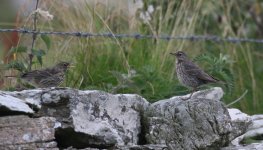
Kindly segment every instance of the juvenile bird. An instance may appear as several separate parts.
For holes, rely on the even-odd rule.
[[[37,88],[58,87],[64,80],[66,71],[70,67],[70,63],[66,62],[61,62],[59,63],[53,67],[40,70],[35,70],[31,71],[21,74],[20,78],[24,81]]]
[[[176,71],[179,82],[183,85],[187,87],[191,87],[192,89],[192,91],[189,97],[188,98],[184,98],[184,100],[190,99],[192,96],[194,91],[196,91],[198,87],[204,84],[211,83],[215,83],[220,81],[205,72],[197,65],[190,60],[184,52],[180,51],[173,53],[169,53],[176,56]]]

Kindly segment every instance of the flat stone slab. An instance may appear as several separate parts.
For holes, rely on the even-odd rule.
[[[0,111],[1,113],[6,115],[10,114],[14,114],[11,112],[16,112],[17,115],[17,111],[18,112],[24,113],[31,114],[35,112],[26,104],[26,102],[20,99],[7,94],[2,92],[0,92]]]
[[[31,118],[27,116],[20,115],[18,116],[17,116],[0,117],[0,147],[4,149],[29,149],[48,148],[52,148],[57,149],[57,145],[55,141],[55,129],[56,119],[51,117]]]

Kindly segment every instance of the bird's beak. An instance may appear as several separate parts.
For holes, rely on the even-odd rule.
[[[172,55],[176,55],[176,53],[171,52],[170,54]]]
[[[76,66],[74,64],[70,64],[69,67],[70,68],[74,68]]]

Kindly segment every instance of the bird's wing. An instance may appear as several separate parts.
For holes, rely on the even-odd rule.
[[[41,79],[52,75],[51,74],[49,71],[45,70],[32,70],[34,71],[27,72],[22,74],[21,76],[22,80],[24,77],[24,79],[29,78],[34,78],[36,80],[41,80]]]
[[[205,72],[198,66],[192,62],[190,61],[188,61],[184,63],[185,68],[186,72],[192,76],[194,76],[204,81],[205,82],[217,82],[218,80],[214,78]]]
[[[49,77],[43,78],[44,79],[40,80],[39,85],[42,87],[52,87],[59,86],[59,85],[63,80],[64,76],[63,78],[63,74],[60,74],[58,73],[51,76],[47,76]]]

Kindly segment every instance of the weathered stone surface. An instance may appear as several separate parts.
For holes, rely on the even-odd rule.
[[[232,141],[231,142],[232,145],[236,146],[240,146],[242,144],[241,142],[247,139],[257,139],[257,142],[259,143],[260,141],[263,142],[263,115],[252,115],[254,116],[250,116],[251,122],[248,127],[248,128],[245,133],[236,138]],[[260,144],[257,145],[261,146],[261,144]]]
[[[0,116],[7,115],[17,114],[22,113],[22,114],[25,113],[32,114],[34,111],[22,100],[12,96],[0,91]]]
[[[32,107],[36,109],[40,109],[41,107],[41,95],[45,93],[45,90],[49,91],[50,89],[32,89],[30,90],[17,91],[9,92],[6,91],[4,92],[3,93],[10,95],[14,97],[16,97],[22,100],[26,103]],[[51,88],[51,89],[55,89],[56,88]],[[59,88],[62,89],[66,89],[64,88]]]
[[[208,89],[195,92],[192,96],[191,99],[204,99],[211,100],[220,101],[223,96],[224,92],[223,92],[222,88],[218,87],[214,87],[209,89]],[[186,94],[188,95],[180,96],[176,96],[172,98],[186,98],[190,96],[190,94]]]
[[[25,110],[31,109],[33,114],[32,118],[24,116],[3,117],[9,114],[3,114],[0,118],[0,147],[4,149],[55,149],[59,148],[74,149],[85,149],[89,150],[102,149],[138,150],[185,149],[217,149],[228,144],[234,138],[232,144],[240,147],[240,141],[248,137],[251,137],[257,134],[262,134],[262,115],[248,116],[239,111],[232,109],[227,110],[220,101],[223,94],[222,88],[214,88],[196,92],[190,100],[184,101],[180,98],[189,96],[177,96],[151,104],[141,97],[137,95],[127,94],[119,94],[115,95],[99,91],[83,91],[66,88],[49,88],[44,89],[25,90],[18,92],[6,92],[0,91],[0,96],[11,97],[25,105],[20,109],[25,115]],[[18,104],[9,99],[8,104]],[[249,129],[246,134],[242,134],[246,131],[249,125]],[[17,112],[17,107],[16,109],[9,112]]]
[[[232,146],[221,148],[221,150],[263,150],[263,143],[251,143],[253,144],[246,145]]]
[[[146,145],[134,145],[126,146],[128,145],[124,146],[119,146],[114,149],[121,150],[168,150],[168,147],[166,145],[162,144],[148,144]]]
[[[123,145],[138,144],[141,131],[141,114],[149,104],[145,99],[137,95],[125,94],[114,95],[100,91],[83,91],[66,88],[50,88],[46,89],[25,90],[18,92],[3,92],[25,102],[29,105],[34,107],[38,112],[34,116],[36,117],[47,116],[56,118],[58,122],[56,125],[57,126],[56,133],[57,140],[60,147],[65,147],[71,146],[79,148],[84,148],[89,146],[94,147],[106,148],[115,145]]]
[[[108,149],[103,149],[99,148],[101,149],[97,148],[87,148],[79,149],[71,147],[67,147],[69,148],[65,148],[62,150],[106,150]]]
[[[121,145],[134,144],[138,144],[140,131],[141,131],[141,125],[140,121],[141,119],[140,114],[148,104],[146,100],[136,95],[113,95],[106,93],[98,91],[94,91],[92,92],[81,92],[80,94],[79,103],[72,105],[72,112],[71,116],[73,120],[74,128],[76,132],[81,132],[86,133],[92,136],[96,136],[106,143],[109,143]]]
[[[166,145],[158,144],[147,144],[145,145],[120,145],[110,148],[110,150],[168,150]],[[105,149],[89,148],[85,148],[80,150],[107,150],[109,149]],[[63,150],[78,150],[78,149],[71,147],[69,147],[65,149]]]
[[[192,99],[185,101],[180,98],[182,97],[174,97],[170,99],[164,100],[159,101],[151,105],[146,116],[148,120],[148,127],[147,138],[148,142],[155,144],[167,144],[169,149],[190,149],[219,148],[226,145],[230,142],[229,136],[232,131],[231,120],[227,110],[224,106],[219,100],[223,96],[221,88],[214,88],[207,90],[198,92],[194,94]],[[198,96],[200,98],[195,98]]]
[[[221,150],[262,150],[263,148],[263,135],[263,115],[256,115],[250,116],[244,113],[237,109],[228,109],[229,113],[231,117],[233,127],[234,131],[230,134],[235,136],[239,135],[241,136],[237,137],[233,140],[231,142],[230,146],[222,148]],[[250,141],[251,144],[244,144],[246,140]],[[252,141],[256,143],[251,143]]]
[[[6,117],[0,117],[0,145],[1,149],[29,149],[48,148],[52,148],[56,149],[57,148],[55,140],[55,129],[54,129],[56,121],[55,118],[49,117],[34,118],[30,118],[26,116],[10,116]]]
[[[54,142],[38,143],[37,140],[36,142],[24,144],[20,144],[16,145],[15,144],[11,145],[7,145],[1,146],[1,150],[47,150],[45,149],[50,150],[59,150],[59,148],[57,148],[57,144],[58,143]]]
[[[230,114],[233,130],[231,134],[231,138],[233,139],[241,135],[242,134],[244,134],[248,129],[249,125],[251,125],[252,121],[251,117],[248,115],[244,113],[237,109],[231,108],[233,109],[228,109],[229,114]]]
[[[25,100],[31,99],[35,99],[36,102],[40,101],[39,106],[39,110],[35,116],[47,116],[54,117],[62,124],[57,124],[58,128],[56,131],[57,140],[60,147],[65,147],[72,146],[78,148],[84,148],[89,146],[94,147],[107,148],[116,145],[123,145],[138,144],[141,131],[141,114],[149,104],[145,99],[137,95],[127,94],[122,94],[114,95],[100,91],[82,91],[65,88],[53,88],[51,89],[44,89],[41,93],[39,90],[35,90],[34,95],[30,94],[28,98],[27,95],[28,91],[17,92],[13,95]]]

